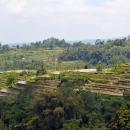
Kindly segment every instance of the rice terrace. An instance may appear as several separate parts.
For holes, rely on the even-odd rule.
[[[0,130],[130,130],[130,28],[130,0],[0,0]]]

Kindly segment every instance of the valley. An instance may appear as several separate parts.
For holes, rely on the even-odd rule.
[[[75,43],[71,45],[62,40],[58,40],[52,38],[45,41],[19,47],[6,49],[1,47],[0,54],[1,55],[0,60],[0,129],[5,130],[122,130],[122,128],[129,127],[129,121],[119,129],[118,125],[123,125],[122,122],[129,120],[130,82],[130,74],[129,51],[130,44],[129,40],[125,39],[110,41],[102,44],[102,42],[92,45],[81,43]],[[109,52],[103,52],[108,48]]]

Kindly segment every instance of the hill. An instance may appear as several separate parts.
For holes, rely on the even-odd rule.
[[[87,44],[81,43],[83,42],[74,43],[70,48],[65,50],[60,56],[59,59],[65,61],[69,61],[82,60],[88,64],[91,65],[102,64],[110,66],[111,65],[121,63],[126,63],[130,61],[129,53],[130,47],[130,40],[125,38],[123,39],[110,40],[106,42],[105,42],[101,40],[97,40],[95,43],[95,45]]]
[[[130,42],[129,38],[118,39],[114,40],[104,41],[100,40],[96,40],[95,44],[85,44],[81,42],[76,42],[72,44],[67,43],[65,40],[60,40],[55,38],[51,38],[43,41],[31,43],[29,44],[25,44],[21,46],[18,45],[14,47],[10,47],[7,45],[1,45],[0,43],[0,69],[1,71],[6,70],[23,69],[22,70],[28,69],[30,70],[34,69],[38,69],[38,67],[44,65],[47,69],[56,70],[61,70],[66,69],[64,70],[71,69],[82,69],[87,65],[88,67],[92,67],[96,65],[101,64],[104,66],[111,66],[115,64],[124,63],[128,63],[130,60]]]
[[[129,94],[130,86],[129,88],[130,80],[129,81],[130,74],[130,64],[123,64],[119,66],[113,66],[113,68],[106,69],[102,71],[98,71],[93,73],[86,72],[70,71],[63,71],[59,74],[53,74],[51,71],[46,74],[38,74],[33,71],[26,71],[7,72],[0,75],[0,79],[1,91],[3,88],[9,91],[4,92],[4,96],[0,97],[0,114],[1,118],[0,129],[11,129],[15,130],[20,129],[27,130],[34,129],[45,130],[49,128],[51,129],[55,128],[55,130],[70,130],[75,129],[79,130],[90,129],[95,130],[99,129],[104,130],[112,130],[111,128],[115,127],[117,120],[112,118],[116,117],[116,112],[126,104],[129,99]],[[17,79],[14,85],[10,87],[6,84],[11,75],[16,75]],[[123,115],[118,115],[119,118]],[[118,130],[118,128],[114,130]]]

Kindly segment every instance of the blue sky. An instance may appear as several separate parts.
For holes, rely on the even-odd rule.
[[[80,40],[96,38],[109,38],[120,37],[130,35],[130,31],[129,27],[130,21],[130,0],[0,0],[0,41],[3,43],[12,43],[29,42],[33,41],[42,40],[49,37],[54,37],[62,39],[63,38],[67,40]]]

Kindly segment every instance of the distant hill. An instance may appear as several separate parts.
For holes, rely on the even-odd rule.
[[[97,39],[100,39],[98,38],[95,38],[91,39],[79,40],[69,41],[70,44],[71,42],[71,44],[75,42],[79,42],[79,41],[86,44],[88,43],[93,44],[95,43]],[[109,40],[111,40],[122,39],[126,37],[122,37],[120,38],[104,38],[99,40],[107,42]]]
[[[80,40],[68,41],[71,45],[72,44],[76,42],[82,42],[86,44],[89,43],[94,44],[96,40],[97,39],[89,39],[85,40]]]
[[[94,44],[96,40],[97,39],[89,39],[85,40],[82,40],[82,42],[86,44],[89,43]]]
[[[122,38],[124,39],[108,40],[104,41],[100,40],[97,40],[94,45],[90,44],[86,44],[81,42],[74,43],[69,49],[64,51],[63,54],[60,55],[59,59],[65,61],[71,61],[82,60],[88,63],[89,64],[93,65],[100,64],[110,65],[119,63],[123,63],[130,62],[130,39],[126,38]]]

